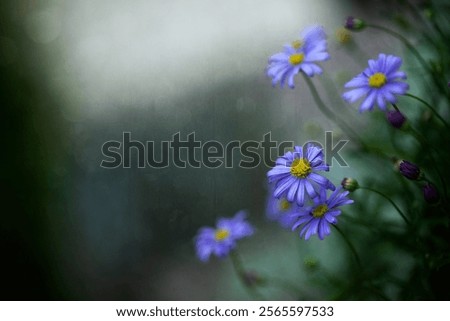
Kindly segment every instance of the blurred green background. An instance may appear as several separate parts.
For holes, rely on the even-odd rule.
[[[15,300],[211,300],[250,299],[233,273],[230,262],[215,260],[203,265],[195,258],[193,238],[200,226],[213,225],[218,216],[230,217],[240,209],[247,209],[257,229],[255,236],[240,243],[240,250],[248,269],[282,277],[303,289],[303,299],[381,299],[364,293],[340,294],[337,288],[345,288],[345,276],[353,273],[350,255],[339,235],[332,234],[326,241],[300,239],[297,234],[285,231],[265,218],[267,168],[263,165],[251,170],[238,168],[199,169],[170,167],[163,169],[105,169],[100,167],[102,144],[109,140],[121,140],[122,132],[129,131],[137,141],[163,141],[180,131],[182,139],[193,130],[201,141],[261,140],[268,131],[276,141],[293,141],[299,144],[312,140],[323,142],[325,130],[333,131],[336,140],[348,136],[317,111],[305,82],[298,76],[296,90],[272,88],[264,73],[268,57],[297,37],[301,29],[312,24],[323,24],[329,36],[330,61],[323,63],[325,75],[313,79],[330,107],[353,116],[352,125],[375,142],[388,141],[392,131],[382,120],[383,114],[359,115],[355,108],[342,104],[339,96],[345,83],[381,52],[401,55],[404,51],[398,41],[375,31],[355,35],[349,43],[340,42],[335,33],[349,14],[386,22],[417,36],[417,26],[408,26],[402,14],[402,1],[375,1],[365,5],[357,1],[309,0],[258,1],[236,0],[221,2],[202,0],[177,1],[65,0],[17,0],[0,2],[0,65],[3,148],[1,183],[3,192],[1,231],[2,265],[2,299]],[[388,167],[387,177],[394,175],[390,163],[358,154],[351,143],[344,148],[348,167],[341,168],[335,163],[328,176],[338,185],[343,176],[364,177],[373,185],[387,178],[375,174]],[[411,273],[414,258],[408,249],[397,249],[388,242],[374,243],[358,244],[364,255],[383,262],[372,274],[388,269],[402,281]],[[389,206],[362,193],[350,216],[370,209],[387,217],[394,225],[402,223]],[[403,69],[409,73],[412,91],[421,91],[420,76],[415,61],[406,55]],[[276,287],[263,290],[265,296],[274,299],[292,299],[289,293]],[[384,290],[388,298],[397,298],[401,289],[388,285]],[[361,240],[367,240],[367,229],[352,232]],[[385,188],[399,189],[402,183],[396,179]],[[420,112],[408,111],[408,117],[419,118]],[[329,280],[334,288],[322,287]],[[411,195],[420,198],[420,193],[412,191]],[[394,150],[390,141],[387,151]]]

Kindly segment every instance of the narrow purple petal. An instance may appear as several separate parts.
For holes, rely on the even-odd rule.
[[[379,93],[376,98],[377,103],[380,109],[385,110],[386,110],[386,103],[384,99],[384,96],[380,93]]]
[[[368,86],[368,79],[364,75],[360,74],[345,84],[344,87],[347,88],[357,87]]]
[[[311,183],[307,180],[304,180],[304,184],[307,192],[310,197],[312,198],[316,196],[317,194]]]
[[[389,74],[387,74],[388,82],[394,81],[395,80],[399,78],[402,79],[406,79],[407,77],[405,72],[400,71],[396,71]]]
[[[305,193],[305,180],[300,180],[298,189],[297,194],[297,203],[299,206],[303,206],[304,205]]]
[[[295,153],[295,157],[298,158],[303,158],[303,148],[300,146],[295,146],[294,149]]]
[[[289,55],[284,52],[283,52],[272,55],[269,59],[269,63],[280,62],[287,62],[289,58]]]
[[[371,58],[368,62],[370,70],[372,73],[376,73],[378,70],[378,65],[376,61],[372,59]]]
[[[311,66],[309,65],[311,64],[307,64],[303,63],[301,66],[301,69],[307,76],[312,77],[314,74],[314,72]]]
[[[276,175],[285,174],[290,172],[290,166],[276,166],[270,170],[267,174],[268,177]]]
[[[311,173],[308,177],[310,179],[322,186],[325,187],[328,183],[328,179],[320,175],[315,173]]]
[[[384,90],[388,90],[390,92],[394,94],[401,95],[405,94],[408,90],[409,89],[409,85],[407,83],[399,82],[391,82],[393,83],[386,84],[383,88]]]
[[[400,67],[402,64],[402,59],[398,57],[392,55],[388,55],[386,59],[386,65],[384,69],[384,73],[387,74],[389,74],[400,68]]]
[[[317,233],[317,231],[320,219],[315,219],[310,223],[309,227],[306,232],[305,236],[305,240],[308,240],[310,237],[311,236]]]
[[[307,149],[307,158],[309,162],[313,162],[317,156],[322,156],[323,154],[323,153],[322,149],[318,147],[311,144],[308,144]],[[320,160],[322,160],[321,158]]]
[[[321,219],[319,224],[318,231],[319,238],[322,240],[324,239],[324,237],[330,234],[330,228],[327,221],[323,219]]]
[[[289,176],[280,181],[279,182],[274,192],[274,197],[278,198],[294,183],[296,179],[293,176]]]
[[[289,202],[291,202],[295,201],[295,196],[299,187],[299,180],[296,180],[291,186],[289,189],[287,196],[288,197],[286,197]]]
[[[345,92],[342,96],[344,100],[350,103],[354,103],[355,102],[363,96],[367,94],[370,90],[368,87],[361,87],[363,88],[358,88]]]
[[[363,111],[372,109],[376,98],[377,91],[375,90],[371,90],[369,94],[363,102],[360,107],[360,111]]]

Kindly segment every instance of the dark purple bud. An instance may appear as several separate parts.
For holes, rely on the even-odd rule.
[[[347,29],[353,31],[359,31],[363,30],[366,26],[365,22],[363,20],[350,16],[346,18],[344,26]]]
[[[404,160],[401,160],[399,164],[399,170],[402,175],[411,180],[417,180],[421,178],[421,173],[420,168],[416,165],[408,161]]]
[[[438,202],[440,198],[439,193],[435,186],[433,184],[429,183],[428,183],[422,187],[424,188],[422,189],[424,198],[426,201],[427,202],[431,204],[434,204]]]
[[[406,118],[401,112],[397,110],[392,110],[394,111],[388,111],[386,114],[387,119],[392,126],[396,128],[401,128],[407,119]]]

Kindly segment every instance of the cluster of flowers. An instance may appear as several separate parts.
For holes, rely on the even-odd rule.
[[[354,202],[347,197],[350,191],[344,191],[340,188],[336,188],[328,179],[317,173],[321,171],[329,171],[329,166],[324,163],[323,149],[308,143],[305,147],[295,146],[294,151],[289,151],[283,156],[277,159],[275,167],[267,173],[272,192],[269,198],[268,211],[268,217],[279,222],[282,226],[300,230],[300,236],[307,240],[316,233],[321,240],[330,233],[330,224],[337,224],[337,218],[341,213],[340,207]],[[245,237],[251,236],[254,232],[254,228],[246,220],[246,214],[243,210],[230,219],[221,218],[217,221],[216,228],[207,227],[201,228],[195,240],[197,255],[201,261],[207,261],[212,253],[218,257],[226,257],[236,246],[236,241]]]
[[[366,97],[361,104],[359,110],[362,111],[372,110],[376,103],[382,111],[387,109],[386,101],[394,105],[397,100],[396,95],[402,95],[406,93],[409,88],[408,84],[398,80],[401,79],[406,79],[406,74],[398,70],[402,63],[402,59],[396,56],[380,53],[377,60],[368,60],[368,67],[361,73],[345,84],[345,88],[354,88],[343,94],[343,99],[348,102],[353,103],[365,96]],[[302,70],[307,76],[312,77],[316,74],[322,74],[322,69],[315,63],[318,62],[328,60],[330,57],[327,51],[326,35],[321,26],[313,26],[304,30],[301,34],[301,40],[296,40],[291,43],[284,46],[284,51],[276,54],[270,57],[267,71],[267,75],[272,78],[272,85],[279,83],[282,88],[287,80],[290,88],[294,88],[294,76]]]
[[[402,128],[407,119],[396,106],[397,96],[406,94],[410,86],[404,81],[407,77],[406,73],[399,70],[402,64],[402,58],[380,53],[377,60],[369,59],[367,68],[344,85],[349,90],[341,96],[347,103],[354,103],[364,97],[359,108],[359,112],[370,111],[377,105],[386,114],[386,118],[393,127]],[[302,70],[306,76],[312,77],[316,74],[322,74],[322,69],[314,63],[330,59],[326,46],[326,36],[321,26],[311,26],[301,33],[301,40],[296,40],[290,44],[284,46],[284,51],[273,55],[269,60],[267,75],[272,78],[272,85],[275,86],[278,82],[282,88],[287,78],[289,87],[294,88],[294,76]],[[430,203],[436,203],[439,199],[439,194],[435,186],[430,182],[426,180],[422,188],[424,199]],[[417,165],[407,161],[402,161],[399,170],[405,177],[414,180],[421,180],[422,176],[409,174],[409,169],[420,171]],[[348,17],[345,22],[345,28],[350,31],[361,31],[367,26],[363,20],[352,17]],[[274,192],[274,197],[279,197],[279,189]],[[393,109],[389,111],[388,104],[392,105]],[[283,226],[288,223],[282,222]],[[286,198],[291,201],[290,197]]]
[[[270,219],[278,222],[284,227],[299,231],[300,236],[307,240],[315,234],[322,240],[331,233],[331,226],[337,223],[337,218],[341,213],[340,206],[354,203],[347,195],[358,188],[358,183],[352,179],[344,179],[341,184],[343,188],[338,188],[318,172],[329,171],[329,167],[324,161],[323,149],[311,144],[303,146],[295,146],[294,150],[286,152],[282,157],[278,158],[274,167],[267,174],[270,186],[270,194],[266,213]],[[377,60],[369,60],[367,68],[345,84],[345,88],[350,89],[341,96],[347,102],[354,103],[364,97],[359,108],[360,112],[373,110],[375,105],[385,112],[388,120],[394,127],[401,128],[407,119],[398,109],[396,105],[398,95],[405,95],[409,88],[408,84],[402,81],[406,79],[406,73],[399,70],[402,64],[402,58],[380,53]],[[331,58],[327,51],[326,34],[321,26],[312,26],[301,32],[300,38],[284,46],[284,50],[270,57],[266,73],[272,80],[272,86],[284,87],[285,83],[291,88],[295,88],[294,77],[301,72],[308,77],[322,74],[322,69],[317,63]],[[227,256],[236,246],[236,241],[254,234],[254,229],[246,220],[246,214],[241,211],[234,218],[228,219],[223,218],[218,220],[216,228],[205,227],[200,230],[195,239],[197,256],[201,261],[207,261],[212,254],[221,257]],[[420,169],[411,162],[403,161],[399,165],[399,171],[407,178],[417,180],[421,178]],[[431,203],[439,201],[439,195],[435,187],[427,181],[423,188],[424,198]],[[345,27],[353,32],[361,30],[366,26],[363,21],[351,17],[346,20]],[[395,110],[388,110],[389,104],[393,106]]]
[[[330,224],[337,224],[337,216],[341,214],[340,206],[354,203],[347,196],[349,192],[336,187],[326,178],[317,172],[322,171],[329,171],[329,167],[324,161],[323,150],[311,144],[307,144],[304,148],[296,146],[293,151],[289,151],[283,156],[277,159],[275,167],[268,172],[269,181],[273,186],[273,191],[269,197],[268,217],[279,222],[283,226],[293,230],[300,229],[300,236],[307,240],[316,233],[321,240],[330,233]],[[334,191],[328,196],[328,190]]]

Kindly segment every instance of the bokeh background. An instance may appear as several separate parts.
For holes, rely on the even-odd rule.
[[[273,140],[303,143],[312,140],[324,142],[324,131],[333,131],[335,140],[348,138],[344,132],[319,113],[304,82],[298,76],[296,90],[273,88],[264,73],[268,57],[280,50],[282,45],[296,39],[301,29],[312,24],[322,24],[327,31],[332,60],[321,64],[325,69],[324,75],[313,79],[327,104],[350,119],[356,130],[377,141],[387,141],[392,150],[386,123],[372,121],[341,101],[342,85],[363,68],[368,58],[375,58],[381,52],[404,55],[404,70],[409,73],[412,91],[421,92],[421,76],[416,64],[397,41],[375,30],[354,34],[348,43],[335,35],[347,15],[352,14],[402,30],[414,42],[421,26],[408,25],[403,1],[380,1],[290,0],[274,1],[230,0],[222,2],[202,0],[132,0],[18,0],[0,2],[0,66],[3,143],[1,178],[2,192],[1,248],[2,282],[2,299],[129,300],[245,300],[250,298],[235,276],[228,260],[200,263],[195,257],[193,239],[199,227],[213,224],[219,216],[229,217],[241,209],[249,210],[249,219],[258,228],[255,236],[240,243],[240,252],[248,269],[284,278],[302,289],[304,299],[381,299],[352,292],[355,296],[337,291],[345,282],[345,275],[353,273],[350,254],[340,236],[332,234],[325,242],[314,239],[307,242],[267,220],[265,214],[267,192],[266,177],[267,168],[262,164],[257,168],[178,169],[173,166],[163,169],[105,169],[100,167],[102,144],[109,140],[121,140],[123,131],[131,132],[132,138],[143,142],[168,140],[179,131],[182,138],[193,131],[201,141],[262,140],[264,133],[271,132]],[[387,179],[377,174],[388,167],[387,176],[394,176],[391,163],[357,154],[351,141],[343,151],[349,167],[341,167],[334,163],[328,177],[338,185],[343,176],[361,177],[371,184]],[[404,281],[410,275],[414,259],[408,250],[395,248],[385,242],[378,247],[372,242],[358,244],[369,265],[370,258],[381,259],[395,276]],[[354,208],[382,213],[393,225],[402,223],[388,205],[362,194]],[[289,292],[270,286],[262,292],[268,299],[293,299]],[[390,285],[383,289],[389,299],[398,297],[400,289]],[[368,231],[361,230],[351,233],[364,239]],[[386,188],[398,188],[402,183],[396,180]],[[407,116],[419,118],[419,113],[411,110]],[[331,280],[334,287],[323,287],[323,282]],[[385,117],[374,112],[375,121]],[[412,190],[412,198],[421,196]]]

